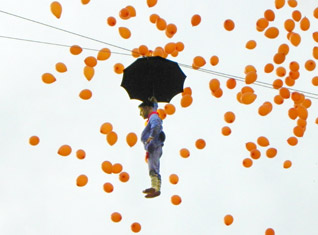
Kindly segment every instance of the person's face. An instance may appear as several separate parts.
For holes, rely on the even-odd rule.
[[[150,108],[151,107],[141,107],[139,108],[140,110],[140,116],[144,118],[145,119],[147,119],[149,114]]]

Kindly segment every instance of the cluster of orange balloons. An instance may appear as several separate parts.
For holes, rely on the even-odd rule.
[[[117,212],[113,212],[110,217],[110,219],[115,223],[119,223],[122,219],[122,217],[121,213]],[[137,233],[141,231],[141,224],[137,222],[133,222],[131,225],[131,231],[135,233]]]

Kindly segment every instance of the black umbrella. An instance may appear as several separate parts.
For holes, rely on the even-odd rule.
[[[144,101],[153,96],[157,99],[158,102],[169,102],[174,96],[183,91],[183,86],[186,76],[180,68],[176,62],[157,56],[155,57],[143,57],[138,59],[125,69],[122,81],[121,86],[126,89],[131,99],[136,99]]]

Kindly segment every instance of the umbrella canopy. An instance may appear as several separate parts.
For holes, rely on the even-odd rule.
[[[155,57],[147,57],[139,58],[124,70],[121,86],[126,89],[131,99],[136,99],[144,101],[153,96],[157,99],[158,102],[169,102],[174,96],[183,91],[183,86],[186,76],[180,68],[176,62],[157,56]]]

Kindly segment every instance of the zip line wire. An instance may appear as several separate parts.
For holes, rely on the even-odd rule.
[[[0,9],[0,13],[6,14],[24,20],[34,23],[57,30],[70,34],[84,38],[113,47],[123,50],[127,51],[132,52],[132,50],[103,41],[83,35],[47,24],[34,20],[24,17],[11,13],[1,10]],[[35,40],[12,37],[8,36],[0,35],[0,38],[23,41],[42,44],[57,46],[70,48],[72,46],[68,45],[55,43],[39,41]],[[239,76],[233,75],[228,74],[211,70],[199,68],[198,71],[226,78],[232,78],[236,80],[241,82],[245,82],[244,78]],[[318,101],[318,94],[305,91],[292,88],[287,88],[292,91],[304,93],[308,98],[317,99]],[[274,89],[272,84],[259,81],[255,81],[252,85],[255,85],[271,89]],[[186,68],[193,69],[192,66],[186,64],[178,63],[181,66]],[[116,52],[111,53],[116,54],[122,55],[131,56],[131,54]],[[94,51],[98,51],[100,50],[89,48],[82,48],[82,49]]]

